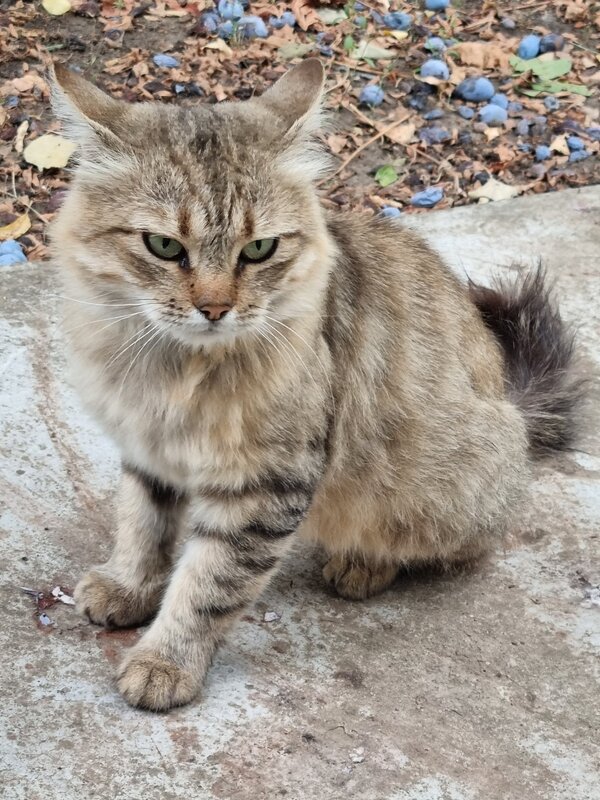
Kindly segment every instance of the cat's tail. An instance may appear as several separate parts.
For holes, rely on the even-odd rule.
[[[551,295],[542,266],[514,282],[498,279],[490,289],[469,281],[469,292],[485,323],[502,344],[507,362],[510,396],[522,411],[525,417],[532,451],[537,454],[568,448],[575,436],[577,408],[584,395],[585,381],[573,375],[574,347],[574,335],[563,321]]]

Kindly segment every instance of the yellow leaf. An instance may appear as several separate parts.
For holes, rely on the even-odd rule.
[[[560,154],[569,156],[570,150],[567,143],[567,136],[564,134],[555,137],[551,142],[550,147],[551,150]]]
[[[390,30],[389,33],[390,36],[398,41],[401,41],[407,39],[409,35],[407,31],[404,31]]]
[[[23,153],[24,158],[29,163],[34,165],[40,170],[54,168],[60,168],[66,166],[70,157],[76,148],[76,145],[68,140],[58,135],[50,134],[46,134],[37,138],[26,147]]]
[[[228,57],[230,57],[234,54],[232,50],[222,39],[218,38],[213,40],[208,41],[204,46],[205,49],[212,49],[217,50],[223,53]]]
[[[31,222],[27,212],[18,217],[12,222],[5,226],[0,228],[0,241],[3,241],[11,239],[16,239],[25,234],[31,228]]]
[[[59,16],[71,10],[71,4],[69,0],[42,0],[42,6],[49,14]]]

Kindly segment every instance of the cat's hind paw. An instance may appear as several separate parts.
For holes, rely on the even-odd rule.
[[[336,554],[332,556],[323,569],[323,576],[327,584],[335,588],[338,594],[346,599],[357,600],[363,600],[383,591],[391,585],[397,575],[398,567],[391,562],[372,561],[361,556]]]

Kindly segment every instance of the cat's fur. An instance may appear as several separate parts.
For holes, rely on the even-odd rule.
[[[64,68],[57,68],[54,105],[80,146],[80,166],[54,229],[55,254],[67,287],[74,370],[84,400],[122,450],[123,470],[115,548],[108,563],[92,570],[75,589],[78,606],[94,622],[110,626],[135,625],[157,616],[119,668],[118,686],[130,704],[157,710],[188,702],[198,691],[217,644],[242,610],[258,596],[299,534],[321,544],[329,557],[323,575],[345,598],[364,598],[389,586],[401,566],[429,563],[448,565],[473,560],[500,540],[528,481],[529,445],[558,447],[566,441],[577,385],[569,379],[570,343],[546,295],[540,275],[506,291],[463,286],[421,239],[391,220],[324,214],[313,186],[325,163],[314,143],[323,78],[320,63],[308,59],[261,97],[242,103],[182,109],[167,105],[119,103]],[[177,238],[188,249],[189,269],[152,257],[141,242],[143,231]],[[238,267],[239,250],[252,239],[280,237],[276,255],[262,264]],[[234,306],[224,319],[210,323],[197,309],[207,303]],[[187,541],[173,564],[178,535]]]

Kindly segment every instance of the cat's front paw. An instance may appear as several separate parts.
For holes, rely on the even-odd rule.
[[[109,628],[137,626],[145,622],[155,614],[160,601],[160,587],[145,587],[135,591],[125,588],[104,569],[100,567],[89,572],[77,584],[74,595],[78,610],[92,622]]]
[[[144,646],[136,646],[127,655],[120,667],[117,676],[118,688],[124,699],[134,707],[155,711],[165,711],[171,708],[187,704],[197,695],[201,687],[201,679],[157,652]]]

